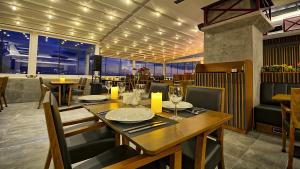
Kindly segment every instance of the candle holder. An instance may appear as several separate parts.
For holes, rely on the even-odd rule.
[[[119,88],[117,87],[111,87],[111,99],[118,99],[119,95]]]
[[[162,111],[162,93],[151,93],[151,110],[155,113],[161,113]]]

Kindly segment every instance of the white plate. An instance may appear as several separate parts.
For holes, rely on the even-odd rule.
[[[105,95],[84,95],[86,96],[82,96],[78,97],[78,100],[83,101],[94,101],[92,102],[97,101],[102,101],[107,99],[107,96]]]
[[[190,103],[182,101],[183,102],[178,103],[177,105],[177,109],[180,110],[188,109],[193,107],[194,106]],[[170,109],[174,109],[175,107],[175,105],[170,101],[163,101],[162,106],[164,108]]]
[[[112,110],[108,112],[105,116],[105,118],[109,120],[116,121],[123,123],[138,123],[144,121],[149,120],[153,118],[155,114],[148,108],[121,108],[113,110]]]

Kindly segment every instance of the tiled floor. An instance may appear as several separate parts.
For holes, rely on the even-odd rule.
[[[0,113],[0,169],[39,169],[43,168],[44,163],[49,145],[48,140],[45,121],[43,111],[43,109],[36,109],[38,103],[22,103],[18,104],[11,104]],[[281,153],[280,138],[267,135],[255,132],[251,132],[247,135],[240,134],[226,130],[225,137],[225,161],[226,169],[285,169],[287,162],[287,153]],[[80,111],[74,111],[66,113],[62,113],[62,120],[69,120],[84,116],[88,116],[90,115],[82,110]],[[300,159],[294,159],[294,169],[300,169]]]

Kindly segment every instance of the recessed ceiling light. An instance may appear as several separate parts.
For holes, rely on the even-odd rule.
[[[48,17],[50,19],[54,18],[53,17],[53,16],[49,14]]]
[[[179,26],[183,25],[182,24],[182,22],[178,21],[177,24]]]
[[[17,11],[17,7],[15,6],[11,6],[11,9],[15,11],[16,9]]]
[[[15,23],[18,25],[20,25],[20,22],[18,21]]]
[[[164,34],[160,31],[157,33],[160,35]]]
[[[89,8],[88,10],[88,7],[83,7],[83,11],[86,12],[88,12]]]
[[[94,36],[90,36],[90,39],[94,39]]]
[[[128,34],[126,33],[123,35],[126,37],[128,37]]]
[[[142,27],[142,26],[138,24],[137,26],[140,30]]]
[[[70,32],[71,35],[74,35],[74,32]]]
[[[103,31],[103,28],[99,27],[98,29],[99,31]]]
[[[133,2],[130,0],[126,0],[126,4],[131,4]]]
[[[50,29],[50,27],[46,27],[46,30],[49,31]]]
[[[108,16],[110,20],[113,20],[114,18],[114,16],[110,15]]]
[[[138,45],[134,44],[133,43],[133,47],[136,47]]]
[[[109,47],[111,46],[106,46],[107,49],[111,48]]]
[[[157,11],[156,10],[155,14],[157,17],[161,16],[161,13]]]
[[[124,51],[127,52],[127,48],[124,48]]]
[[[119,53],[121,52],[116,52],[117,55],[121,54]]]
[[[178,40],[179,38],[178,34],[177,36],[176,34],[175,39]]]
[[[140,49],[139,51],[140,55],[142,52]]]
[[[81,24],[78,22],[74,22],[75,25],[79,26]]]
[[[117,44],[118,42],[118,40],[114,40],[114,43]]]

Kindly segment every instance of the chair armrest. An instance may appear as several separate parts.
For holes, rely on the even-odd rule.
[[[95,121],[95,122],[99,120],[97,117],[93,116],[89,117],[87,117],[78,119],[65,122],[63,122],[63,126],[67,126],[77,124],[86,122],[91,121]]]
[[[66,111],[73,110],[81,108],[83,108],[82,105],[76,105],[78,106],[74,106],[65,108],[60,108],[59,111],[61,112]]]
[[[65,137],[68,137],[76,135],[84,132],[96,130],[94,129],[102,128],[100,127],[106,126],[105,123],[101,122],[98,122],[94,124],[81,127],[75,129],[64,133]]]

